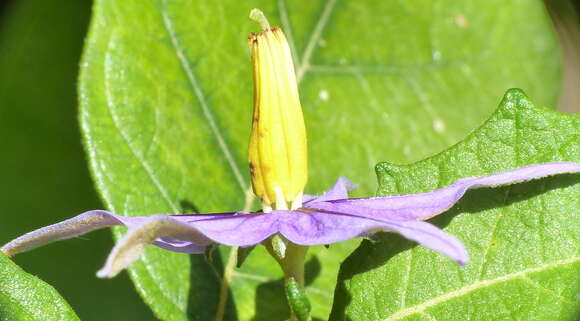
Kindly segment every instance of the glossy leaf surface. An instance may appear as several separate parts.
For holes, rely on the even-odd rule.
[[[23,320],[34,321],[75,321],[80,320],[65,300],[61,298],[56,290],[41,280],[25,272],[17,266],[5,255],[0,253],[0,319],[4,321],[19,321]]]
[[[360,184],[359,195],[370,195],[375,188],[371,168],[380,160],[410,161],[432,154],[455,142],[482,121],[496,103],[498,93],[516,85],[538,93],[540,101],[553,105],[559,82],[559,63],[556,44],[541,2],[519,1],[515,2],[489,1],[476,6],[467,1],[448,4],[424,1],[411,7],[399,2],[349,1],[222,1],[218,2],[164,1],[101,1],[96,2],[91,30],[85,51],[80,82],[82,128],[94,178],[108,209],[126,215],[187,212],[193,208],[203,212],[227,211],[255,207],[247,198],[249,177],[246,158],[252,106],[251,75],[246,35],[259,28],[246,17],[252,7],[262,8],[273,24],[282,26],[292,43],[309,138],[310,175],[307,193],[320,193],[342,175]],[[201,258],[165,253],[152,247],[130,273],[143,297],[160,319],[169,320],[228,318],[267,320],[286,318],[285,302],[254,303],[267,290],[262,282],[281,278],[279,270],[263,251],[255,250],[239,273],[228,268],[234,266],[226,250],[215,260],[213,271]],[[330,250],[315,249],[311,252],[324,264],[311,286],[315,317],[327,319],[336,272],[336,265],[347,252],[341,244]],[[202,297],[197,290],[208,289]],[[282,294],[282,285],[274,287]]]
[[[342,265],[331,320],[458,320],[467,319],[504,320],[573,320],[578,310],[577,294],[579,281],[578,246],[580,241],[577,228],[580,188],[580,174],[569,174],[498,188],[487,188],[471,191],[454,207],[431,221],[463,241],[472,258],[467,266],[460,266],[438,254],[391,234],[382,234],[374,244],[366,240]],[[536,163],[555,161],[580,162],[579,116],[563,114],[535,107],[520,90],[510,90],[496,111],[486,123],[458,144],[430,158],[405,166],[382,163],[377,166],[380,195],[423,192],[445,186],[462,177],[479,176]]]
[[[101,206],[90,178],[79,130],[76,85],[80,56],[90,17],[91,1],[46,0],[0,1],[0,180],[0,243],[4,243],[38,227],[54,223],[86,210]],[[107,282],[97,279],[94,274],[113,244],[109,231],[100,231],[87,236],[13,257],[14,262],[28,272],[50,284],[66,299],[83,321],[117,320],[130,320],[149,321],[155,319],[139,297],[126,276]]]

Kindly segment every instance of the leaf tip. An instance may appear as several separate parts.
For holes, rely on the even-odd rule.
[[[503,99],[505,101],[510,101],[519,103],[524,102],[528,102],[529,100],[528,96],[526,94],[522,89],[518,88],[511,88],[506,91],[506,92]]]

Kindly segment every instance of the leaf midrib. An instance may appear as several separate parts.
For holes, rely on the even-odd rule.
[[[40,320],[33,314],[28,310],[24,308],[24,305],[20,304],[16,299],[6,293],[0,292],[0,296],[1,296],[7,299],[7,301],[11,302],[13,307],[17,307],[19,312],[20,311],[30,317],[31,318],[27,320]]]
[[[175,31],[167,10],[167,1],[164,0],[161,10],[163,25],[178,59],[181,67],[187,78],[190,86],[196,97],[200,105],[203,114],[211,131],[219,146],[238,184],[243,192],[247,189],[247,185],[245,181],[238,165],[231,151],[219,129],[214,116],[208,103],[204,93],[187,58],[183,47],[180,43]]]
[[[302,82],[303,77],[310,67],[310,61],[315,49],[316,44],[319,40],[330,19],[331,14],[336,4],[337,0],[327,0],[322,12],[312,32],[305,48],[301,59],[300,60],[300,64],[296,72],[296,76],[298,84]],[[290,26],[288,24],[288,30],[291,30]],[[295,47],[295,45],[293,44],[290,46]]]
[[[114,43],[115,33],[112,32],[107,43],[107,53],[106,51],[103,64],[104,68],[104,93],[107,107],[116,130],[118,131],[133,156],[143,168],[164,200],[169,206],[173,212],[178,213],[179,211],[178,207],[170,198],[163,184],[158,179],[148,163],[132,144],[127,134],[119,124],[119,120],[113,109],[114,109],[114,104],[107,75],[107,63],[112,44]],[[165,297],[169,303],[176,307],[180,311],[185,312],[176,301],[174,297],[167,293],[155,282],[151,282],[149,283],[155,285],[163,297]],[[141,257],[146,272],[153,281],[155,278],[150,271],[150,264],[146,264],[147,258],[146,254]]]
[[[111,48],[115,42],[115,33],[113,32],[107,44],[107,51],[105,55],[104,66],[105,72],[104,91],[107,106],[112,120],[116,130],[118,131],[131,153],[141,165],[153,183],[155,187],[160,193],[162,197],[166,202],[174,213],[178,213],[179,210],[175,203],[172,201],[166,188],[157,177],[151,167],[142,154],[138,152],[127,133],[120,124],[120,119],[114,110],[115,103],[107,75],[109,74],[107,69],[109,65]]]

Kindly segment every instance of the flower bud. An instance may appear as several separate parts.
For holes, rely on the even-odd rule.
[[[259,18],[264,30],[257,34],[252,33],[249,37],[249,44],[253,66],[254,91],[253,121],[249,149],[249,162],[251,173],[252,185],[255,195],[261,199],[264,211],[267,212],[273,208],[277,209],[298,208],[302,206],[302,193],[307,180],[307,144],[305,127],[299,97],[291,53],[286,39],[282,31],[278,27],[270,28],[264,18],[259,11]]]

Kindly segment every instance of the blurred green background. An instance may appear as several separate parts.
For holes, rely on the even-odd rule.
[[[89,23],[91,2],[86,0],[27,0],[23,1],[3,1],[0,24],[0,147],[2,153],[0,160],[0,243],[4,243],[24,232],[58,221],[87,210],[102,207],[92,185],[81,144],[77,115],[76,78],[83,41]],[[39,277],[55,287],[77,312],[81,320],[155,320],[147,306],[141,301],[125,273],[111,280],[96,279],[95,274],[113,245],[110,230],[103,230],[66,242],[58,243],[15,257],[15,262],[28,272]]]
[[[50,224],[86,210],[102,207],[92,185],[81,144],[77,118],[76,79],[83,41],[89,23],[91,2],[87,0],[15,0],[0,2],[0,150],[3,154],[0,158],[0,244],[23,233],[44,225]],[[28,272],[38,276],[52,285],[67,299],[82,320],[155,320],[150,311],[140,300],[126,274],[111,280],[100,280],[94,276],[113,244],[109,230],[103,230],[63,243],[57,243],[16,257],[15,261]],[[580,111],[580,34],[577,17],[578,8],[570,1],[550,1],[547,3],[562,41],[566,68],[564,74],[565,80],[560,107],[561,111],[576,112]]]

